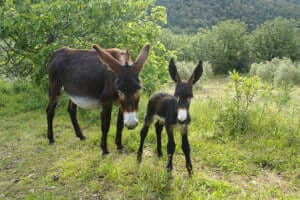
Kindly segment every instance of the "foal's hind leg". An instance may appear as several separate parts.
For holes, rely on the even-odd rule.
[[[48,136],[49,144],[50,144],[54,143],[53,130],[53,120],[55,113],[55,109],[57,105],[61,90],[62,85],[57,82],[50,82],[49,85],[49,102],[46,110],[47,116],[48,131],[47,136]]]
[[[153,117],[152,115],[147,115],[145,119],[145,122],[142,129],[140,133],[140,145],[138,151],[137,158],[138,162],[141,162],[142,161],[142,157],[144,141],[147,135],[150,124],[151,125]]]
[[[158,157],[161,157],[162,156],[161,143],[161,133],[163,128],[163,124],[161,124],[158,120],[155,124],[156,135],[157,139],[157,149]]]
[[[70,100],[69,101],[68,110],[72,123],[75,133],[78,138],[80,138],[80,140],[85,140],[85,136],[83,135],[77,120],[77,105],[75,104]]]

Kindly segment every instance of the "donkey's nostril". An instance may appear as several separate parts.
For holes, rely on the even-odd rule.
[[[132,129],[136,127],[138,123],[138,119],[136,113],[137,112],[126,113],[128,112],[124,113],[124,124],[128,129]]]

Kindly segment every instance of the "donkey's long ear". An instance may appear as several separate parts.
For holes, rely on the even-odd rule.
[[[199,62],[193,73],[190,78],[188,82],[191,84],[195,84],[199,79],[201,76],[203,72],[203,65],[202,61],[199,61]]]
[[[140,52],[140,53],[137,57],[135,63],[133,65],[134,68],[137,73],[138,73],[143,69],[145,61],[146,61],[149,55],[151,46],[149,45],[151,44],[148,44],[143,47],[143,48]]]
[[[125,55],[125,63],[132,64],[131,56],[128,48],[126,48]]]
[[[177,68],[174,62],[174,60],[172,57],[169,63],[169,73],[171,77],[174,81],[178,83],[181,82],[181,79],[177,71]]]
[[[110,69],[115,72],[120,73],[122,69],[122,65],[110,54],[103,49],[101,48],[97,45],[93,45],[93,47],[96,51],[98,54],[99,59],[104,63],[107,64]]]

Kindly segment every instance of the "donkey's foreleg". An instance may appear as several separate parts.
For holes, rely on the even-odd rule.
[[[115,141],[118,150],[123,150],[122,139],[122,131],[124,127],[123,118],[123,113],[120,107],[118,114],[117,125],[117,129]]]
[[[109,153],[107,147],[107,135],[109,130],[111,117],[112,105],[112,103],[107,103],[109,104],[103,104],[103,109],[101,113],[101,126],[102,132],[101,143],[101,147],[104,155]]]
[[[74,104],[70,99],[69,101],[68,110],[72,123],[75,133],[78,138],[80,138],[80,140],[85,140],[85,136],[83,135],[77,120],[77,108],[76,104]]]

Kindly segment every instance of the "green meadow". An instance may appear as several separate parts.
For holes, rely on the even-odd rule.
[[[79,111],[78,115],[80,124],[87,140],[81,142],[75,135],[67,111],[67,96],[62,96],[54,120],[54,131],[56,143],[48,146],[45,108],[47,104],[47,93],[27,83],[16,81],[0,81],[0,199],[110,199],[296,199],[300,198],[300,88],[288,86],[281,88],[273,89],[253,78],[241,77],[237,74],[230,77],[224,76],[203,80],[195,91],[190,110],[192,119],[188,134],[191,147],[191,153],[194,175],[189,177],[185,167],[185,159],[181,147],[180,132],[175,132],[176,150],[174,156],[174,169],[171,175],[165,169],[167,161],[166,151],[167,137],[164,129],[163,134],[163,158],[158,158],[156,154],[156,140],[153,126],[146,139],[142,163],[138,165],[136,161],[136,153],[139,143],[139,134],[142,124],[148,97],[142,96],[139,113],[140,123],[134,131],[123,130],[123,143],[126,149],[123,153],[118,152],[114,143],[116,127],[117,106],[114,107],[108,141],[109,155],[103,157],[99,145],[101,135],[100,126],[99,111]],[[174,84],[167,84],[162,89],[172,93]],[[246,88],[249,81],[258,88]],[[247,95],[253,98],[248,102]],[[249,104],[245,110],[243,104]]]

